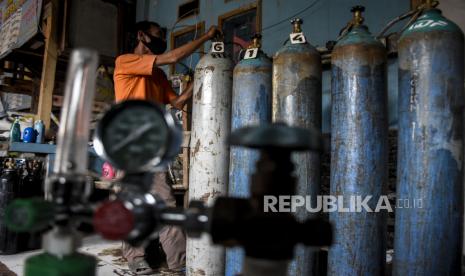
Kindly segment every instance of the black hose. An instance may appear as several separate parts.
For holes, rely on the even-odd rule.
[[[413,15],[419,11],[416,10],[412,10],[399,16],[391,20],[376,37],[378,39],[382,37],[391,27],[400,21],[404,19]]]
[[[395,18],[388,22],[388,23],[383,29],[375,38],[379,39],[393,26],[400,21],[404,20],[405,18],[412,17],[407,23],[401,30],[400,33],[401,33],[407,28],[424,12],[426,8],[426,7],[425,3],[419,6],[414,10],[409,11]],[[437,1],[433,1],[432,6],[434,8],[440,3]]]

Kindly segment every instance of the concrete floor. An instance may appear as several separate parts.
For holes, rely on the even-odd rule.
[[[108,276],[119,275],[119,276],[134,275],[127,269],[127,263],[121,256],[121,242],[111,242],[103,240],[99,237],[94,236],[84,239],[83,244],[79,251],[85,253],[96,256],[99,260],[97,271],[97,276]],[[24,261],[27,257],[41,252],[38,250],[12,255],[0,255],[0,262],[4,264],[10,270],[19,276],[23,275],[23,267]],[[0,273],[2,276],[6,274]],[[8,273],[6,276],[10,276]]]

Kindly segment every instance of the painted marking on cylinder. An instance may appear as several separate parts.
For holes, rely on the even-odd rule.
[[[416,122],[412,122],[412,142],[415,138],[415,134]]]
[[[203,83],[202,83],[197,91],[197,92],[194,97],[196,99],[194,100],[200,101],[202,97],[202,93]]]
[[[445,21],[439,20],[438,21],[432,20],[423,20],[425,21],[420,21],[411,25],[409,28],[409,30],[418,29],[424,28],[430,26],[428,27],[442,26],[446,26],[449,24]]]
[[[409,108],[410,112],[414,111],[416,108],[417,98],[416,87],[417,79],[417,75],[415,74],[413,74],[410,83],[410,103]]]

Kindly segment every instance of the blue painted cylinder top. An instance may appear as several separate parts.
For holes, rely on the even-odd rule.
[[[385,47],[370,34],[367,27],[361,24],[353,27],[336,45],[332,53],[332,84],[331,141],[331,161],[330,190],[332,196],[337,196],[339,206],[350,208],[348,212],[336,211],[330,213],[330,220],[334,228],[334,244],[329,248],[328,263],[328,275],[384,275],[386,228],[386,210],[375,212],[378,203],[384,193],[384,189],[387,184],[388,130],[388,119],[386,77],[386,68],[387,60]],[[372,212],[368,209],[361,209],[361,212],[356,212],[357,196],[362,200],[368,198],[368,205]]]
[[[458,26],[442,16],[438,9],[428,9],[401,36],[398,47],[399,63],[399,114],[398,133],[397,206],[396,211],[393,275],[460,275],[461,263],[463,211],[463,119],[464,93],[464,35]]]
[[[254,125],[258,125],[271,122],[271,101],[272,83],[271,79],[272,69],[272,62],[265,54],[259,51],[257,57],[252,59],[244,59],[239,62],[234,69],[233,78],[232,113],[231,123],[232,127],[232,131],[245,126]],[[249,197],[249,192],[250,176],[254,172],[255,164],[258,159],[258,150],[251,149],[240,147],[232,147],[230,151],[229,187],[228,192],[229,196],[238,197]],[[241,274],[244,254],[242,249],[235,248],[233,249],[228,249],[226,255],[226,276],[232,276]]]

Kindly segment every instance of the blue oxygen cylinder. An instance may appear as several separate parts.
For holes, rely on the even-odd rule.
[[[301,29],[302,20],[296,19],[291,21],[293,28],[289,41],[273,56],[273,82],[272,105],[272,121],[285,123],[292,126],[321,130],[322,96],[321,77],[322,79],[321,57],[316,48],[307,41]],[[314,203],[320,187],[320,154],[316,152],[293,153],[293,161],[296,165],[296,174],[298,178],[296,194],[302,196],[310,196]],[[298,245],[295,251],[295,257],[290,266],[289,275],[294,276],[312,275],[315,270],[315,249]],[[315,215],[308,212],[302,207],[296,213],[298,219],[303,220]]]
[[[397,193],[397,205],[395,219],[394,266],[393,275],[460,275],[461,270],[463,214],[463,120],[464,94],[464,35],[458,26],[441,15],[441,11],[432,7],[428,0],[426,9],[421,16],[402,33],[398,46],[399,72],[399,113],[398,136]]]
[[[255,35],[253,39],[253,43],[245,50],[243,59],[235,66],[233,74],[232,111],[232,116],[231,123],[232,131],[247,126],[256,126],[265,123],[271,122],[271,99],[272,83],[271,79],[272,71],[272,63],[270,58],[260,50],[260,35]],[[240,147],[232,147],[230,151],[229,186],[228,195],[232,197],[249,197],[250,176],[253,174],[253,169],[258,158],[258,151],[253,149]],[[234,276],[241,273],[244,257],[244,253],[242,248],[227,249],[226,258],[226,276]]]
[[[342,201],[343,205],[337,205],[350,209],[346,212],[340,210],[330,213],[330,220],[334,228],[334,244],[329,248],[328,263],[328,275],[384,275],[386,248],[386,206],[388,201],[381,201],[387,184],[388,144],[388,120],[386,75],[387,55],[384,45],[374,38],[363,23],[362,13],[365,7],[357,6],[352,8],[354,15],[351,30],[337,42],[332,53],[332,78],[331,147],[331,163],[330,190],[332,196],[336,196],[338,201]],[[358,195],[362,199],[368,198],[369,209],[362,208],[358,211],[354,202]],[[383,209],[376,210],[380,202]]]

